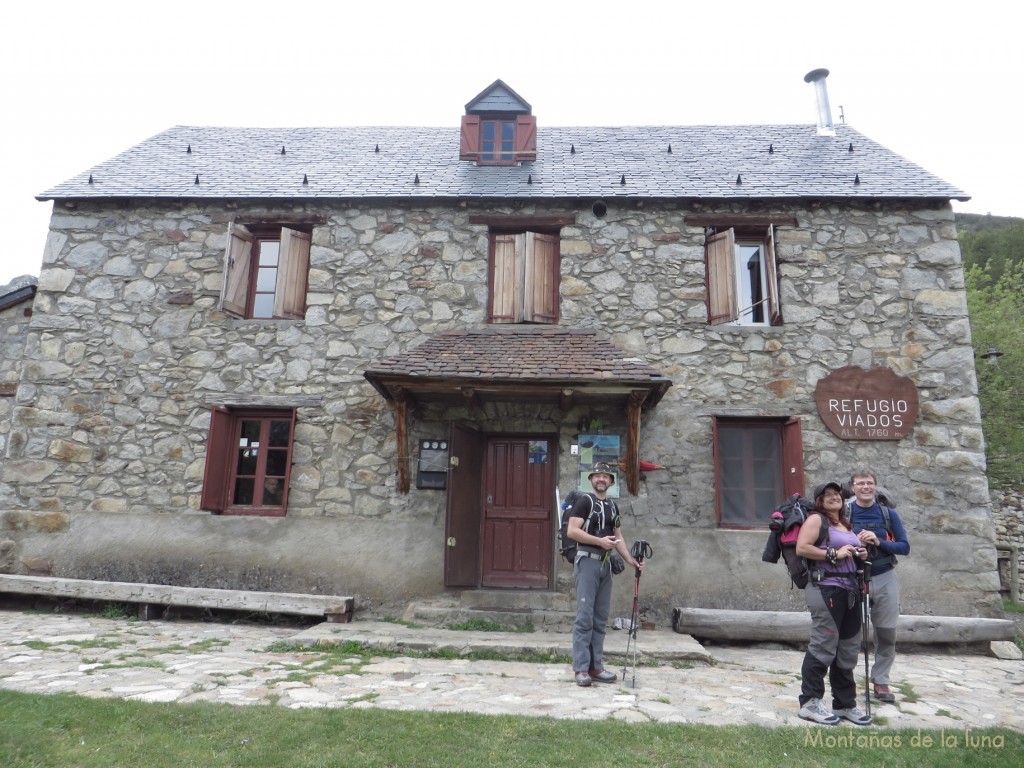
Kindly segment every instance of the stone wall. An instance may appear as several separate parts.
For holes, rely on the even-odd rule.
[[[1024,491],[1016,490],[1003,491],[993,490],[992,495],[996,541],[999,546],[1018,546],[1018,571],[1024,575]],[[1009,591],[1009,561],[1001,562],[1000,578],[1003,591]],[[1000,557],[1006,557],[1008,553],[1000,553]]]
[[[20,380],[28,329],[32,313],[33,301],[30,296],[24,300],[0,310],[0,461],[6,451],[6,439],[11,427],[10,419],[13,412],[13,395],[17,385]],[[7,296],[17,296],[20,290],[30,288],[36,284],[36,279],[30,276],[23,276],[12,281],[4,286],[0,286],[0,298]]]
[[[675,384],[643,421],[641,456],[669,467],[644,478],[639,496],[622,499],[627,536],[659,542],[644,588],[654,610],[683,605],[742,608],[802,606],[802,593],[790,594],[782,570],[759,562],[764,532],[719,530],[715,519],[711,416],[802,417],[807,483],[843,476],[854,466],[871,465],[900,498],[900,511],[914,539],[904,590],[922,612],[992,613],[996,590],[994,542],[963,279],[952,213],[947,209],[829,205],[744,208],[644,204],[611,205],[604,219],[574,205],[421,207],[397,204],[151,204],[132,208],[96,203],[56,203],[3,467],[1,509],[43,510],[68,516],[66,534],[25,533],[18,539],[23,556],[50,561],[61,575],[190,583],[213,571],[225,586],[313,590],[398,599],[441,589],[445,498],[438,490],[396,494],[394,420],[384,401],[361,376],[367,366],[449,328],[480,327],[487,318],[487,229],[469,222],[470,214],[575,215],[577,224],[562,229],[561,325],[601,329],[619,346],[665,372]],[[300,402],[287,519],[237,522],[199,511],[210,406],[285,396]],[[237,320],[217,310],[228,221],[277,215],[323,217],[313,231],[307,317],[304,321]],[[799,226],[779,226],[776,236],[785,324],[779,327],[706,326],[703,228],[686,225],[687,213],[795,216]],[[887,366],[916,382],[922,407],[915,431],[900,443],[837,440],[818,419],[813,396],[817,380],[843,365]],[[480,424],[490,431],[557,431],[563,489],[574,482],[569,450],[581,412],[506,403],[482,411],[424,409],[411,424],[411,440],[446,433],[450,419]],[[612,432],[626,433],[622,414],[590,412]],[[309,547],[310,522],[319,526],[321,547]],[[942,557],[917,560],[923,541]]]

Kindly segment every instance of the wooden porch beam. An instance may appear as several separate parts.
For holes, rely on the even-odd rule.
[[[564,413],[572,409],[574,397],[574,390],[567,388],[561,390],[559,406],[560,410]]]
[[[480,399],[477,394],[476,389],[472,387],[461,387],[460,391],[467,405],[474,410],[480,410],[482,406]]]

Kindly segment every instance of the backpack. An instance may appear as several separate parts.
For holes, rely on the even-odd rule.
[[[813,514],[819,514],[811,501],[798,494],[794,494],[773,509],[769,526],[770,532],[762,557],[762,561],[774,563],[782,557],[786,565],[793,585],[803,590],[811,580],[811,569],[806,560],[796,554],[796,543],[802,524]],[[819,547],[826,540],[829,526],[825,523],[815,544]]]
[[[885,541],[896,541],[896,537],[892,527],[891,510],[896,506],[889,498],[886,491],[880,488],[876,496],[876,501],[881,509],[886,533]],[[878,552],[872,558],[872,563],[877,566],[888,564],[894,566],[899,563],[896,555]],[[854,523],[854,514],[855,502],[853,498],[846,501],[847,516],[852,526]]]
[[[578,542],[568,537],[567,533],[569,520],[576,502],[582,497],[587,497],[590,501],[591,510],[584,523],[584,529],[588,530],[595,512],[595,507],[592,496],[588,493],[577,490],[571,490],[560,504],[560,525],[557,535],[559,546],[559,550],[563,558],[570,563],[575,563],[578,546]]]

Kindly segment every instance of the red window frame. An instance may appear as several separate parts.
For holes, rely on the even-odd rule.
[[[236,409],[212,408],[201,502],[202,509],[228,515],[286,516],[296,417],[295,409]]]
[[[716,518],[719,528],[754,529],[767,527],[771,508],[793,493],[804,494],[804,479],[801,423],[799,418],[749,418],[713,417],[713,447],[715,478]]]
[[[293,226],[264,225],[247,227],[233,222],[229,226],[223,287],[220,308],[229,314],[246,319],[304,319],[307,307],[308,278],[312,235],[309,226]],[[277,257],[268,256],[266,245],[276,243]],[[269,297],[269,303],[264,299],[257,310],[258,297]]]

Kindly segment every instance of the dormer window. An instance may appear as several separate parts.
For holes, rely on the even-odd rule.
[[[466,105],[466,113],[462,118],[460,149],[460,160],[474,160],[477,164],[498,165],[509,165],[536,159],[536,119],[531,113],[531,106],[504,84],[499,79]]]
[[[483,120],[480,124],[480,162],[511,162],[515,160],[515,122],[508,120],[499,120]]]

